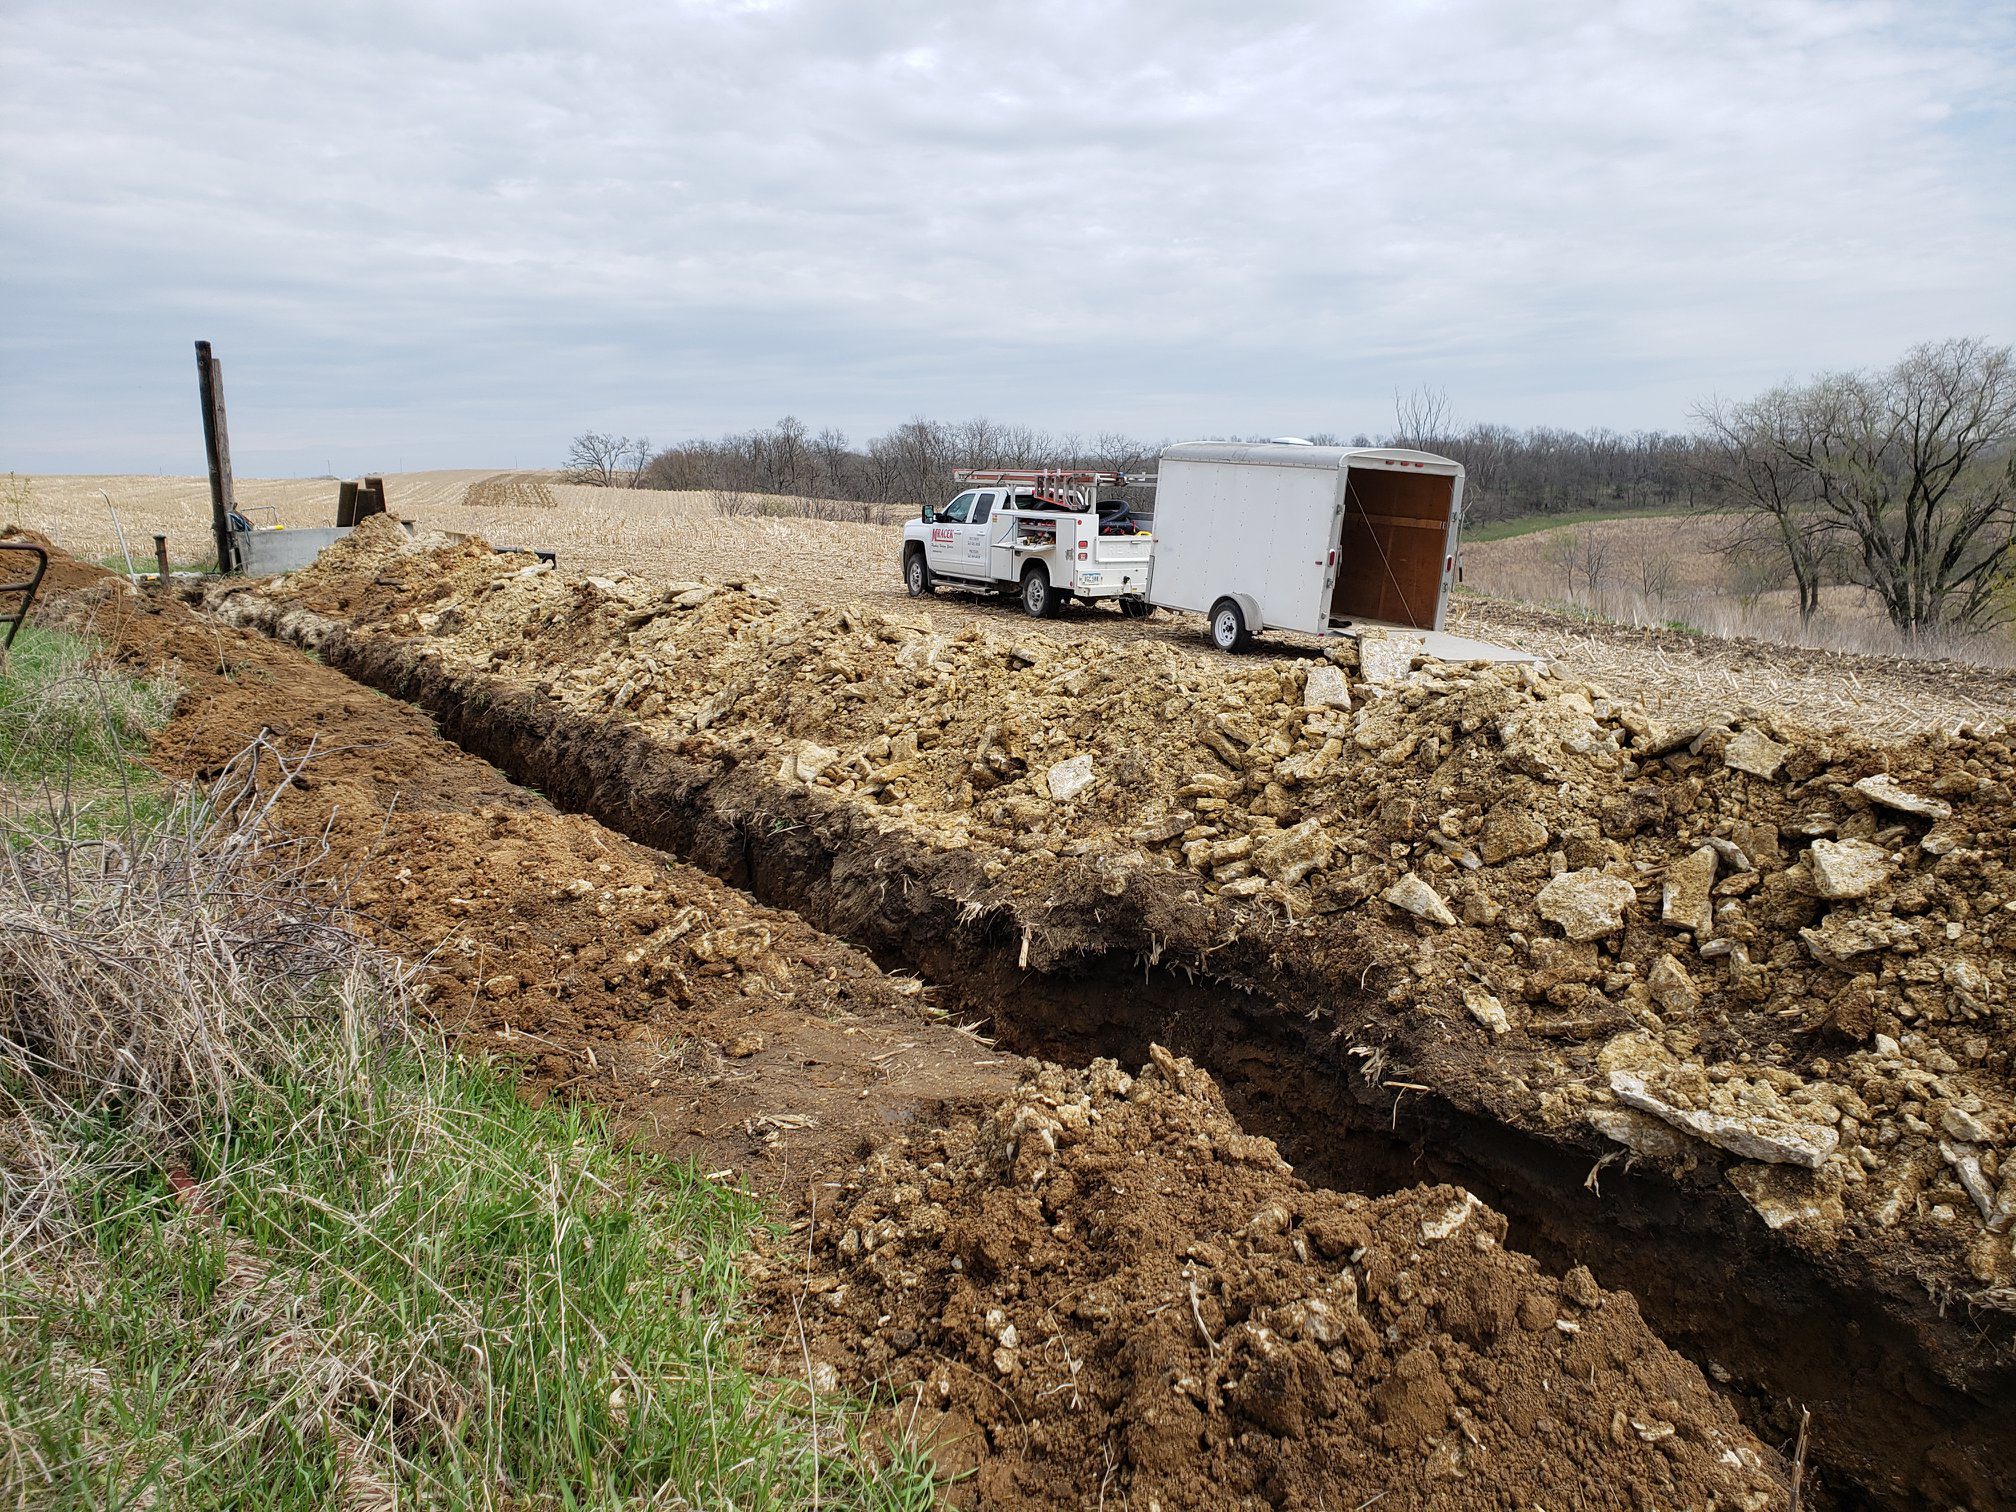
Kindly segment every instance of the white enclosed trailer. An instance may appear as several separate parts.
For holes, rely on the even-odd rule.
[[[1381,626],[1440,632],[1456,559],[1465,469],[1451,459],[1413,450],[1322,446],[1296,442],[1190,442],[1167,447],[1160,456],[1154,520],[1155,551],[1148,595],[1151,604],[1208,614],[1212,640],[1223,650],[1239,650],[1251,635],[1273,627],[1320,635]]]

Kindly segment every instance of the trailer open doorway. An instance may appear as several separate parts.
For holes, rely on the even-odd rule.
[[[1461,477],[1445,472],[1412,471],[1384,459],[1372,465],[1347,465],[1343,481],[1343,516],[1337,554],[1339,566],[1328,612],[1334,626],[1367,621],[1424,630],[1440,629],[1453,560]]]

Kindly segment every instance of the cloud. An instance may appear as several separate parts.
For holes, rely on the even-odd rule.
[[[1062,428],[1170,433],[1378,428],[1396,386],[1439,382],[1469,419],[1677,426],[1691,399],[1821,367],[1879,362],[1926,336],[2013,333],[2016,17],[1995,7],[1773,1],[1745,6],[1437,3],[1358,10],[1325,4],[688,4],[347,6],[18,4],[0,32],[1,291],[15,315],[0,338],[0,447],[9,466],[195,468],[191,339],[212,338],[228,366],[240,467],[469,464],[554,457],[590,423],[670,438],[750,424],[789,410],[863,434],[914,414],[988,413]]]

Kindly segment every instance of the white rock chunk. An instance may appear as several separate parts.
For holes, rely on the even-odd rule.
[[[1749,1160],[1817,1168],[1837,1146],[1839,1135],[1831,1126],[1781,1120],[1751,1121],[1724,1114],[1680,1108],[1652,1094],[1640,1076],[1618,1068],[1609,1077],[1612,1093],[1628,1106],[1653,1115],[1694,1136]]]
[[[1816,840],[1809,850],[1809,863],[1816,890],[1821,897],[1832,900],[1845,900],[1865,897],[1889,879],[1893,865],[1884,849],[1865,840],[1849,839],[1840,841]]]
[[[1348,681],[1343,671],[1335,665],[1326,662],[1313,666],[1308,672],[1303,691],[1303,708],[1308,709],[1331,709],[1348,710],[1352,707]]]
[[[1776,742],[1757,729],[1745,728],[1730,739],[1724,751],[1724,762],[1730,767],[1768,780],[1776,777],[1790,751],[1789,747]]]
[[[1942,800],[1920,796],[1903,789],[1887,774],[1876,774],[1857,781],[1854,785],[1855,790],[1879,805],[1901,812],[1937,820],[1949,818],[1952,813],[1951,806]]]
[[[1083,753],[1050,766],[1047,772],[1047,781],[1051,798],[1057,802],[1069,801],[1090,786],[1095,779],[1093,760],[1091,753]]]
[[[1475,1020],[1495,1034],[1507,1033],[1511,1026],[1501,1001],[1497,996],[1479,984],[1467,983],[1462,988],[1463,1001],[1467,1010]]]
[[[1420,637],[1404,635],[1368,634],[1359,639],[1360,673],[1363,680],[1375,684],[1388,684],[1406,681],[1411,674],[1413,659],[1421,653],[1423,642]]]
[[[1535,905],[1542,917],[1560,926],[1570,939],[1583,942],[1595,940],[1623,929],[1624,911],[1635,899],[1635,891],[1629,882],[1597,869],[1586,869],[1557,875],[1536,894]]]
[[[1438,893],[1417,875],[1410,872],[1403,875],[1382,894],[1384,901],[1409,913],[1441,926],[1453,926],[1459,921]]]

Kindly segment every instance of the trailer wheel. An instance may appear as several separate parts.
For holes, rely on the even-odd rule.
[[[923,596],[933,591],[933,583],[924,552],[920,549],[913,549],[905,559],[905,582],[908,595],[914,598]]]
[[[1123,617],[1131,619],[1145,619],[1153,614],[1155,607],[1143,598],[1123,597],[1118,600],[1118,608]]]
[[[1021,600],[1026,613],[1035,618],[1052,618],[1058,609],[1058,596],[1052,587],[1047,568],[1037,562],[1028,568],[1022,579]]]
[[[1229,653],[1243,652],[1249,646],[1251,637],[1247,629],[1243,613],[1235,600],[1226,596],[1213,605],[1210,615],[1210,636],[1213,643],[1219,650]]]

